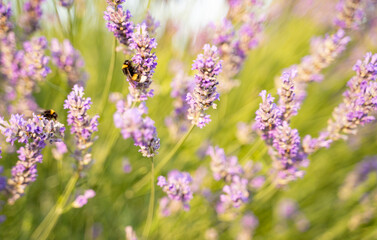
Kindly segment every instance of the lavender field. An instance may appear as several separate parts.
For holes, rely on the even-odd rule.
[[[235,239],[240,240],[289,239],[377,239],[377,0],[371,0],[138,0],[0,0],[0,239],[78,239],[173,239]]]

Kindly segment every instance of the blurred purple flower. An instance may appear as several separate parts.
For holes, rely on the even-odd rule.
[[[279,217],[285,219],[293,219],[294,217],[298,212],[298,207],[296,202],[290,199],[283,199],[283,200],[279,202],[277,212]]]
[[[11,6],[10,2],[7,4],[6,4],[1,1],[0,2],[0,40],[4,38],[13,28],[13,24],[11,23],[10,18],[12,14]]]
[[[126,173],[130,173],[132,171],[132,167],[128,159],[127,158],[123,160],[123,172]]]
[[[26,35],[30,35],[36,31],[39,30],[40,26],[40,20],[42,15],[42,11],[41,4],[45,1],[43,0],[29,0],[24,3],[22,15],[20,17],[20,25]]]
[[[69,8],[73,5],[74,1],[75,0],[59,0],[59,4],[64,7]]]
[[[366,181],[371,173],[377,173],[377,158],[375,157],[370,157],[365,159],[357,164],[353,171],[348,174],[343,184],[340,189],[338,194],[340,199],[344,200],[347,199],[355,192],[356,188]]]
[[[334,24],[338,27],[342,29],[358,29],[361,24],[364,20],[365,14],[362,8],[362,2],[364,1],[358,0],[340,0],[337,5],[336,7],[337,13],[336,17],[334,20]]]
[[[297,73],[293,80],[295,87],[296,98],[298,103],[298,108],[306,96],[306,87],[307,83],[315,81],[321,81],[323,78],[321,71],[326,68],[332,63],[333,63],[338,56],[345,50],[346,46],[350,40],[350,37],[346,36],[344,30],[340,29],[332,35],[327,35],[323,38],[317,37],[312,39],[311,46],[311,55],[306,56],[302,59],[301,63],[294,67],[297,69]]]
[[[218,57],[218,51],[216,47],[206,44],[203,49],[204,49],[204,54],[199,54],[197,58],[194,62],[192,66],[192,70],[197,70],[200,72],[195,75],[196,88],[193,91],[187,94],[186,100],[190,107],[188,111],[188,119],[194,124],[201,128],[210,122],[210,116],[203,113],[212,106],[215,110],[216,106],[214,101],[219,99],[219,94],[216,89],[217,81],[217,77],[221,71],[222,67]]]
[[[69,85],[72,86],[75,84],[79,84],[84,86],[87,79],[87,75],[83,69],[84,65],[84,62],[79,51],[74,48],[69,41],[70,40],[65,39],[61,45],[57,39],[51,39],[51,52],[52,62],[61,70],[67,75]]]
[[[217,146],[215,147],[210,146],[207,151],[207,155],[208,155],[212,158],[211,164],[211,168],[215,180],[218,181],[222,179],[228,182],[232,181],[233,177],[234,176],[243,174],[243,170],[241,166],[238,164],[238,160],[236,156],[227,157],[225,154],[225,151]]]
[[[88,199],[93,198],[96,194],[94,190],[90,189],[88,191],[87,189],[83,195],[81,195],[77,196],[73,203],[72,202],[72,207],[76,208],[80,208],[87,204],[88,200]]]
[[[191,190],[190,185],[192,183],[192,179],[189,173],[185,172],[180,172],[177,170],[173,170],[168,173],[168,175],[167,180],[165,177],[161,176],[158,177],[158,181],[157,185],[161,187],[164,192],[167,193],[168,196],[171,200],[180,201],[183,205],[184,210],[188,211],[190,208],[189,203],[192,198],[193,198],[193,194]]]
[[[247,202],[249,199],[249,193],[247,189],[248,181],[245,179],[241,178],[238,176],[233,176],[231,183],[228,185],[224,185],[223,190],[224,194],[220,195],[220,202],[226,206],[232,206],[235,208],[239,208],[242,204]]]
[[[99,115],[95,115],[94,117],[90,117],[87,112],[91,107],[91,98],[84,98],[84,88],[78,85],[74,85],[70,93],[64,103],[64,109],[68,109],[68,113],[67,120],[69,126],[71,126],[71,134],[74,135],[76,148],[74,153],[74,157],[78,162],[78,169],[81,170],[86,166],[92,162],[92,156],[90,152],[90,148],[94,142],[93,133],[98,131],[98,121]]]
[[[120,128],[124,139],[132,137],[135,145],[140,147],[139,153],[140,151],[144,157],[154,157],[158,152],[160,145],[160,140],[157,136],[157,132],[154,125],[154,121],[148,117],[143,118],[143,114],[147,114],[147,109],[144,103],[141,104],[137,107],[132,107],[132,98],[129,94],[126,101],[122,99],[117,101],[116,106],[117,110],[113,117],[114,121],[115,127]]]
[[[152,16],[149,11],[148,11],[145,18],[142,23],[146,25],[146,31],[152,36],[156,34],[156,30],[160,25],[159,21],[156,21]]]
[[[48,65],[49,58],[45,54],[45,50],[47,47],[47,40],[43,37],[36,37],[23,43],[24,50],[17,50],[16,35],[11,31],[6,37],[1,40],[0,49],[1,54],[0,57],[0,71],[8,81],[4,81],[4,87],[5,92],[4,101],[7,106],[7,111],[11,113],[23,113],[27,111],[37,111],[37,105],[32,94],[37,88],[37,83],[43,81],[50,72]]]
[[[185,72],[183,68],[183,63],[176,61],[171,64],[171,68],[174,69],[175,76],[171,84],[172,89],[171,94],[172,99],[173,97],[173,103],[174,109],[170,116],[165,119],[165,124],[168,128],[170,133],[174,139],[178,139],[180,137],[189,129],[190,123],[187,119],[187,112],[190,107],[186,101],[186,97],[187,93],[192,91],[195,85],[191,80],[189,76]]]
[[[126,226],[125,228],[126,240],[138,240],[136,233],[131,226]]]

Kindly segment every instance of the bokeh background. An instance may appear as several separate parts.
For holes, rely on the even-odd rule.
[[[276,95],[274,79],[281,74],[283,69],[300,62],[301,58],[309,53],[310,39],[333,31],[332,22],[336,1],[324,1],[297,0],[293,1],[269,1],[265,10],[267,18],[259,46],[251,51],[241,72],[237,77],[242,85],[221,96],[217,109],[210,111],[212,122],[203,129],[195,128],[173,159],[160,170],[159,175],[165,175],[172,169],[194,173],[201,165],[209,168],[210,158],[200,154],[208,144],[217,145],[224,149],[228,155],[238,156],[241,165],[250,159],[263,164],[263,172],[268,173],[271,161],[264,143],[256,136],[252,136],[250,142],[241,143],[237,137],[237,123],[242,122],[250,123],[255,117],[255,112],[260,102],[259,92],[264,89]],[[373,123],[362,128],[357,135],[335,143],[328,149],[322,149],[310,157],[310,163],[304,178],[290,184],[287,189],[272,190],[267,186],[261,188],[259,198],[253,196],[243,211],[252,211],[259,221],[259,226],[255,229],[253,239],[377,239],[377,204],[368,210],[360,199],[364,194],[377,186],[377,174],[371,174],[364,185],[347,200],[339,200],[339,190],[349,172],[367,156],[377,156],[377,126]],[[78,188],[93,188],[97,195],[81,209],[72,209],[61,216],[48,239],[125,239],[124,227],[131,225],[139,236],[143,230],[148,210],[150,162],[141,156],[131,139],[124,140],[113,124],[114,104],[108,102],[100,119],[98,138],[93,147],[94,164],[84,179],[79,181]],[[155,159],[156,163],[173,148],[177,141],[171,137],[165,123],[165,119],[173,109],[170,93],[173,74],[171,67],[172,59],[183,61],[189,74],[192,62],[201,49],[199,35],[210,22],[218,23],[227,14],[228,6],[225,1],[215,0],[196,1],[170,0],[151,0],[150,12],[161,24],[156,36],[158,44],[156,51],[158,65],[154,77],[155,96],[146,102],[149,109],[149,116],[155,121],[161,144],[159,155]],[[298,129],[301,137],[309,133],[315,136],[325,127],[333,109],[341,102],[346,83],[353,74],[352,67],[357,59],[362,59],[367,51],[377,52],[377,29],[366,24],[361,30],[348,32],[352,39],[346,50],[338,60],[324,71],[324,82],[310,84],[308,96],[297,116],[292,120],[292,127]],[[12,206],[5,206],[3,212],[8,219],[0,225],[0,239],[27,239],[54,205],[73,172],[72,167],[73,161],[68,155],[60,163],[52,157],[51,147],[44,149],[44,162],[38,166],[38,178],[28,189],[25,195]],[[85,93],[94,103],[90,113],[94,115],[99,111],[111,59],[113,36],[106,28],[103,14],[107,5],[105,1],[77,1],[71,10],[73,46],[81,52],[89,77]],[[149,239],[209,239],[211,231],[216,230],[219,239],[235,239],[241,228],[240,217],[231,220],[218,217],[214,206],[202,196],[194,195],[189,212],[180,211],[168,217],[163,217],[159,214],[158,201]],[[67,114],[63,107],[63,102],[70,90],[64,77],[53,67],[52,72],[40,86],[40,91],[34,94],[40,107],[47,109],[54,108],[59,114],[59,120],[64,123]],[[59,26],[53,1],[46,1],[43,6],[42,29],[35,34],[62,40],[68,37]],[[115,70],[111,84],[111,92],[128,93],[128,84],[120,69],[125,56],[119,52],[116,57]],[[295,219],[283,219],[278,213],[278,207],[288,199],[294,201],[304,222],[299,222]],[[135,23],[140,22],[145,16],[148,1],[128,0],[124,6],[131,11]],[[220,191],[223,185],[212,180],[212,175],[209,170],[202,184],[213,192]],[[351,223],[352,218],[364,211],[370,211],[372,216],[368,221],[354,228]],[[6,168],[5,175],[10,174],[10,169],[17,160],[17,154],[4,154],[1,163]],[[67,30],[69,23],[66,9],[56,6],[63,26]],[[15,20],[20,14],[23,0],[11,1]],[[133,167],[129,174],[122,170],[126,158]],[[158,186],[156,192],[157,200],[165,195]]]

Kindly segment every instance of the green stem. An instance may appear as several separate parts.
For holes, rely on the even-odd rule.
[[[149,204],[148,213],[146,224],[145,228],[144,229],[143,235],[145,239],[148,239],[153,218],[154,209],[155,195],[154,174],[154,160],[152,157],[151,162],[151,191]]]
[[[73,38],[73,24],[71,16],[71,7],[69,8],[67,8],[68,19],[69,23],[69,31],[68,31],[71,44],[74,45]]]
[[[64,28],[59,15],[57,8],[56,2],[57,1],[53,0],[53,3],[55,12],[58,22],[59,25],[63,34],[63,36],[65,35],[69,35],[66,33],[66,30]]]
[[[79,177],[79,173],[75,173],[71,178],[68,183],[62,196],[59,197],[57,204],[53,207],[45,218],[33,233],[30,239],[34,240],[46,240],[49,235],[56,224],[65,207],[70,196],[75,187],[77,181],[78,181]]]
[[[163,158],[157,166],[156,169],[156,173],[158,174],[161,170],[176,153],[180,147],[181,147],[192,131],[195,125],[191,125],[190,129],[189,129],[186,133],[175,146],[166,156],[167,157]],[[136,190],[141,188],[142,187],[147,183],[148,179],[148,175],[146,175],[138,182],[132,187],[132,191],[136,191]]]
[[[113,40],[112,55],[110,64],[106,79],[106,84],[103,92],[102,97],[100,108],[98,112],[99,112],[100,116],[104,115],[103,114],[104,109],[107,103],[112,80],[115,66],[116,54],[116,50],[117,40],[115,37]]]

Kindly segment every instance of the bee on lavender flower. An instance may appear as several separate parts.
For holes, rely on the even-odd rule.
[[[133,81],[139,82],[140,80],[139,75],[136,71],[135,67],[132,65],[132,61],[128,60],[125,60],[122,66],[122,70],[125,76],[129,79]]]
[[[50,120],[55,119],[53,120],[57,120],[58,116],[58,115],[53,109],[50,109],[46,110],[36,116],[42,116],[47,119]]]

